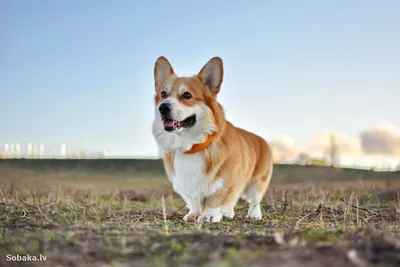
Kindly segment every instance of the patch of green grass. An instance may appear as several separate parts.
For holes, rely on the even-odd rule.
[[[343,240],[345,239],[344,235],[347,231],[346,229],[338,228],[330,229],[322,228],[318,229],[308,228],[304,228],[306,229],[302,229],[302,233],[304,236],[304,238],[310,241],[334,241]]]

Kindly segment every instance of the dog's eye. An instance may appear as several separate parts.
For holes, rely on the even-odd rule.
[[[190,93],[186,92],[183,94],[183,98],[187,99],[191,99],[192,97],[192,95]]]
[[[164,98],[167,96],[167,93],[164,91],[161,92],[161,97]]]

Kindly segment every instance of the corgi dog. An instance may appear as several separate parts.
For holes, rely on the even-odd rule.
[[[166,173],[173,186],[174,191],[182,197],[190,211],[184,216],[184,220],[197,220],[197,222],[220,222],[223,217],[234,218],[234,208],[240,198],[246,200],[249,206],[246,218],[257,219],[262,219],[260,203],[269,186],[273,170],[272,153],[268,144],[264,139],[243,129],[236,127],[226,120],[223,108],[217,101],[217,96],[220,91],[224,72],[222,59],[218,57],[211,58],[202,68],[198,74],[190,77],[181,77],[176,75],[170,63],[165,57],[161,56],[156,60],[154,68],[155,92],[155,117],[152,127],[152,132],[157,144],[163,150],[163,160]]]

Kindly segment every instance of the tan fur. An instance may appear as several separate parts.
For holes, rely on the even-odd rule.
[[[207,164],[205,169],[206,173],[210,173],[212,177],[225,177],[225,186],[224,190],[220,192],[208,202],[211,207],[228,204],[232,200],[230,195],[234,195],[239,191],[243,191],[245,187],[250,184],[254,184],[259,190],[265,193],[269,184],[272,170],[272,157],[269,146],[265,140],[254,134],[234,126],[226,121],[226,128],[220,135],[219,140],[214,141],[212,147],[205,149],[205,157]]]
[[[236,127],[226,120],[222,106],[217,101],[217,94],[219,93],[222,81],[222,76],[220,83],[214,88],[206,88],[206,74],[204,68],[196,75],[192,77],[177,77],[171,67],[169,72],[172,76],[168,79],[168,83],[173,84],[172,88],[167,95],[176,94],[180,102],[187,106],[194,106],[202,102],[211,109],[216,128],[215,137],[211,145],[202,151],[197,152],[202,154],[205,164],[204,169],[204,173],[209,175],[210,179],[207,183],[212,184],[221,177],[225,178],[223,188],[211,196],[206,197],[200,200],[202,204],[202,208],[215,208],[226,205],[235,204],[240,196],[246,193],[246,188],[254,187],[262,197],[268,188],[272,172],[272,155],[268,144],[264,139],[252,133],[240,128]],[[175,170],[174,165],[175,152],[169,152],[164,154],[164,161],[165,169],[169,177],[173,176]],[[179,97],[179,89],[183,85],[188,88],[188,92],[192,94],[193,98],[188,100]],[[157,104],[163,99],[159,96],[164,89],[165,84],[156,84],[156,90],[155,103]],[[155,77],[157,77],[157,64],[170,64],[165,58],[161,58],[161,63],[157,63],[155,69]],[[220,61],[222,67],[222,60],[218,58],[215,59]],[[221,77],[223,74],[223,70],[221,70]]]

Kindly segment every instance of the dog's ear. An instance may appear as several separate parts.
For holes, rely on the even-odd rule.
[[[217,94],[219,93],[220,89],[223,79],[223,63],[222,59],[218,57],[214,57],[207,62],[200,71],[198,75],[207,89],[211,91],[212,93]]]
[[[168,80],[171,76],[175,74],[173,69],[170,63],[164,56],[160,56],[155,63],[154,70],[155,87],[156,89]]]

